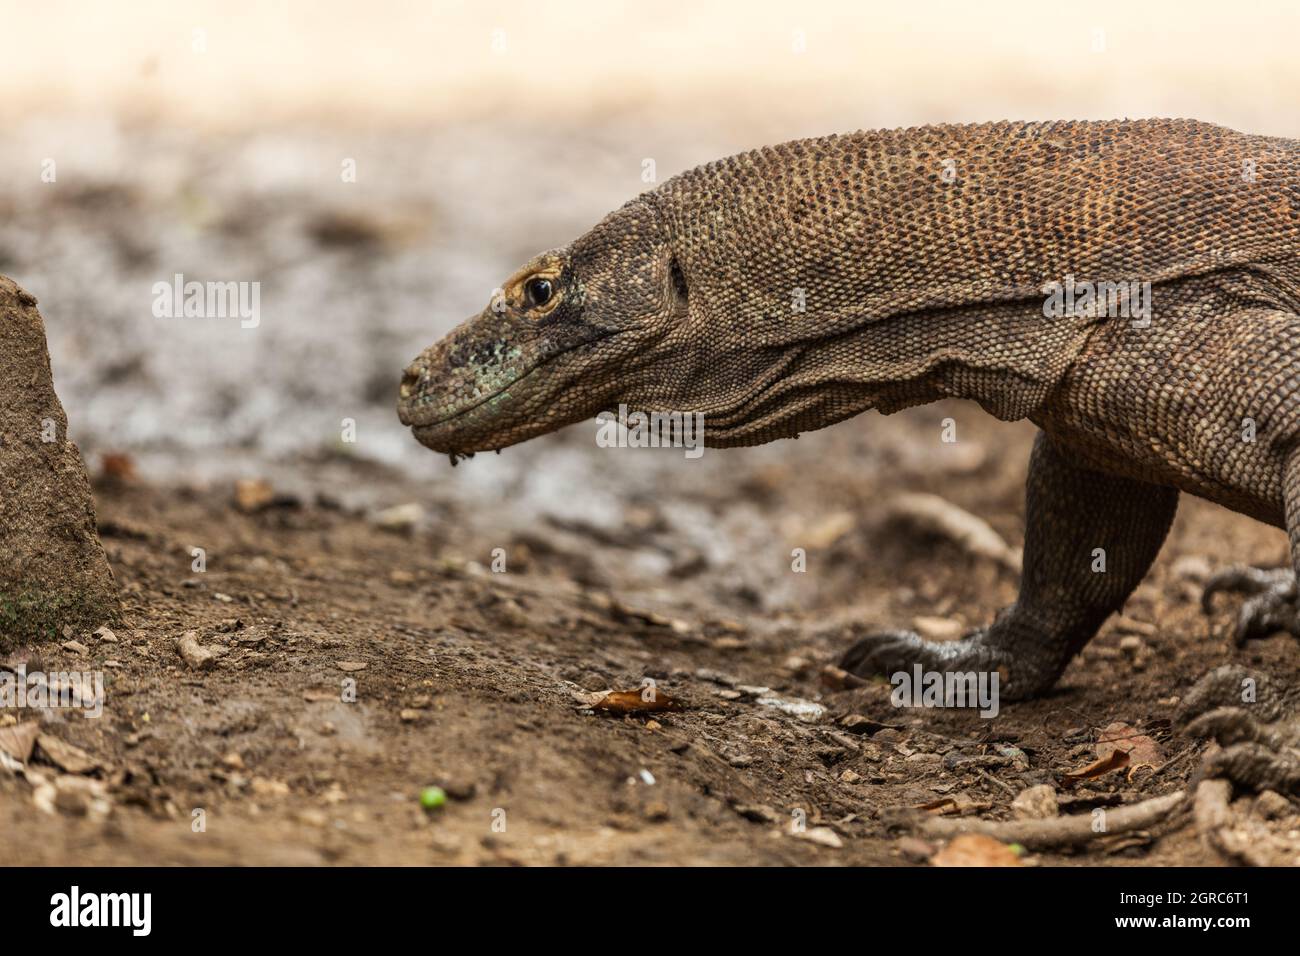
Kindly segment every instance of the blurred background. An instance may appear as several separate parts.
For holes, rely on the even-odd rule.
[[[920,408],[885,422],[874,414],[794,442],[685,462],[679,452],[607,454],[584,425],[454,470],[411,440],[392,411],[401,369],[417,352],[486,303],[493,288],[533,252],[565,243],[654,182],[707,160],[775,141],[862,128],[983,120],[1190,116],[1258,133],[1299,137],[1300,10],[1294,3],[782,2],[530,3],[410,2],[45,2],[0,4],[0,269],[38,297],[47,324],[57,387],[93,471],[104,454],[127,456],[148,480],[211,483],[250,473],[273,475],[277,486],[319,482],[338,469],[340,493],[364,499],[394,480],[415,480],[460,506],[508,501],[496,519],[534,524],[537,512],[615,532],[638,501],[655,500],[671,468],[676,527],[717,565],[747,548],[747,524],[831,522],[871,494],[873,476],[902,468],[934,479],[984,468],[991,453],[976,442],[956,451],[937,443],[934,423],[950,411]],[[180,272],[187,280],[260,282],[260,325],[245,330],[236,319],[156,319],[151,288]],[[1011,427],[1008,502],[1014,502],[1029,429]],[[769,471],[818,478],[814,494],[790,488]],[[652,578],[681,557],[637,553]],[[785,498],[765,518],[756,512],[773,487]],[[341,440],[344,419],[356,421],[356,442]]]

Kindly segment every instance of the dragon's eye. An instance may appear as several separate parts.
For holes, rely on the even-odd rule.
[[[529,280],[525,286],[525,292],[529,306],[540,307],[546,305],[551,299],[554,293],[552,281],[546,278],[536,277]]]

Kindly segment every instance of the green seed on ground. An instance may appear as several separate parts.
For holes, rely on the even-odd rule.
[[[447,796],[445,792],[442,788],[435,786],[431,786],[423,789],[420,794],[420,804],[426,810],[433,810],[442,807],[447,802]]]

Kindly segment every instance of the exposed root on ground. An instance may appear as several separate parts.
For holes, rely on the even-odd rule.
[[[1184,790],[1124,807],[1097,811],[1102,817],[1092,814],[1079,814],[1057,818],[1004,821],[988,821],[973,819],[929,819],[920,824],[919,831],[923,836],[946,839],[965,833],[986,835],[1008,843],[1017,843],[1029,848],[1057,848],[1083,845],[1098,838],[1151,827],[1172,816],[1187,801]]]

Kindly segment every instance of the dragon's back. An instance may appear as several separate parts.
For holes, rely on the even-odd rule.
[[[793,289],[806,289],[834,311],[877,317],[918,309],[1041,297],[1044,285],[1072,276],[1079,281],[1166,281],[1219,269],[1282,262],[1282,274],[1295,278],[1300,249],[1300,142],[1249,135],[1190,119],[1134,121],[1008,122],[862,132],[789,142],[715,161],[673,178],[649,196],[673,234],[674,246],[691,283],[711,290],[721,309],[754,313],[785,306]]]

